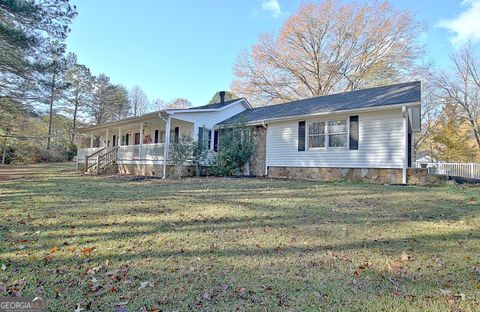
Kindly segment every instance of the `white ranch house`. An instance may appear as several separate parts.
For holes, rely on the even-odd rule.
[[[217,149],[219,129],[240,121],[251,127],[255,135],[256,151],[250,163],[251,175],[275,177],[320,179],[325,180],[343,178],[365,180],[380,183],[406,183],[410,174],[407,170],[412,166],[412,134],[420,129],[421,82],[410,82],[312,98],[287,103],[255,108],[244,98],[222,102],[188,109],[170,109],[82,129],[80,135],[91,137],[90,146],[79,146],[77,159],[79,167],[99,168],[113,162],[120,173],[168,176],[168,148],[172,139],[186,133],[198,140],[203,140],[213,152]]]

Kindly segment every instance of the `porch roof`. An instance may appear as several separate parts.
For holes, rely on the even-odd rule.
[[[139,116],[130,117],[123,119],[115,121],[105,123],[88,127],[80,128],[78,129],[79,133],[86,133],[97,130],[103,129],[109,127],[116,126],[120,126],[132,123],[136,121],[138,121],[139,122],[157,117],[161,118],[160,117],[163,112],[165,114],[164,118],[166,118],[167,111],[163,110],[159,110],[161,111],[157,111],[149,113]]]

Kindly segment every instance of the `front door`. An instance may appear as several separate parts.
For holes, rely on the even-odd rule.
[[[135,137],[134,142],[135,145],[139,145],[140,143],[140,133],[135,133]]]

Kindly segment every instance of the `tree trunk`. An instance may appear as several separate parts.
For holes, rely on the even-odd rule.
[[[3,141],[3,147],[2,160],[2,164],[5,164],[6,154],[6,149],[7,137],[5,137]]]
[[[477,145],[478,149],[480,149],[480,128],[476,120],[474,118],[471,122],[473,130]]]
[[[78,89],[76,94],[74,106],[73,121],[72,137],[72,141],[74,141],[75,137],[76,123],[78,107]]]
[[[54,96],[55,91],[56,75],[56,61],[54,61],[53,64],[53,72],[51,88],[50,103],[49,118],[48,129],[47,146],[47,150],[50,150],[51,141],[52,123],[53,110]]]
[[[196,177],[200,177],[200,167],[198,162],[195,162],[195,171]]]

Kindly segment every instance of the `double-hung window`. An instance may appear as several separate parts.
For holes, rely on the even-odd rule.
[[[325,122],[311,122],[310,124],[309,122],[308,132],[308,136],[309,148],[324,148],[325,146],[326,137],[325,130]]]
[[[338,120],[322,121],[308,122],[308,148],[344,148],[348,146],[348,136],[347,119],[340,119]]]
[[[203,139],[202,146],[206,149],[210,149],[211,145],[212,133],[212,131],[204,128],[203,135]]]
[[[347,147],[348,132],[347,125],[347,121],[344,119],[340,120],[338,120],[328,121],[328,146],[331,147],[335,148],[340,147]]]

